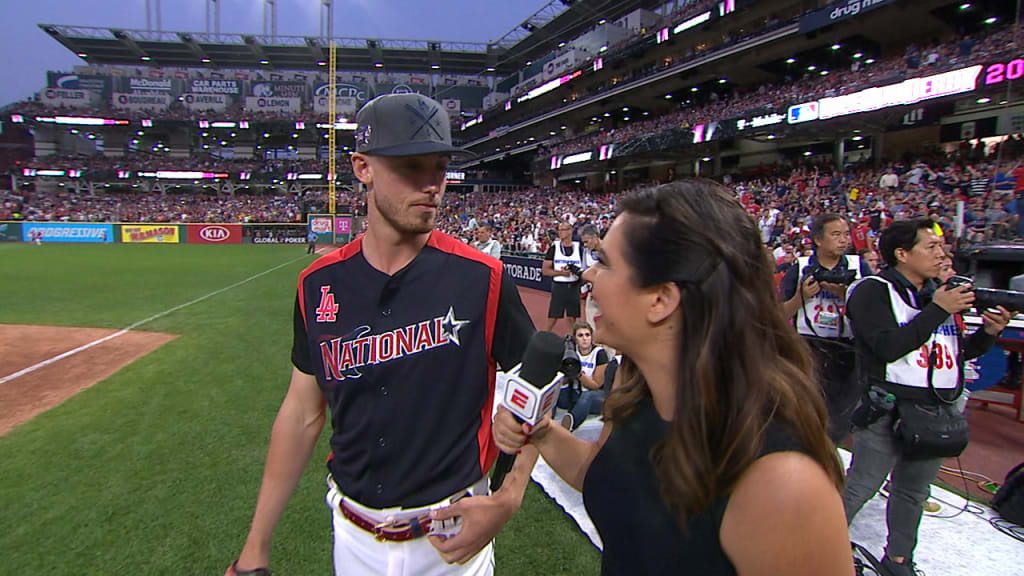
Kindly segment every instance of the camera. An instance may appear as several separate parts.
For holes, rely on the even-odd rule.
[[[979,313],[991,308],[1002,306],[1009,311],[1017,312],[1024,310],[1024,292],[1017,291],[982,288],[974,288],[970,289],[975,295],[973,306]],[[953,276],[945,283],[950,289],[972,284],[974,280],[965,276]]]
[[[566,266],[566,270],[570,271],[574,275],[579,277],[582,272],[580,267],[574,263],[567,263]]]
[[[841,285],[848,286],[856,280],[857,272],[844,266],[838,266],[830,271],[817,264],[816,264],[805,267],[803,271],[803,278],[813,277],[816,282],[823,282]]]
[[[581,370],[581,365],[580,358],[576,349],[575,341],[572,334],[567,334],[565,338],[564,350],[560,370],[567,378],[572,379],[579,377]]]

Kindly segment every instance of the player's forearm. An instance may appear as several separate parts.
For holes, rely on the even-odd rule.
[[[575,437],[570,431],[558,426],[552,426],[542,438],[533,441],[549,466],[567,483],[578,491],[582,491],[583,480],[593,458],[596,444]]]
[[[272,533],[306,466],[322,430],[325,420],[324,412],[320,412],[318,417],[309,421],[304,420],[302,414],[289,408],[286,403],[280,410],[274,423],[260,490],[246,547],[265,553],[269,550]]]
[[[526,444],[517,456],[513,467],[507,474],[501,486],[494,496],[507,499],[513,511],[519,509],[532,471],[538,458],[539,454],[535,447]]]

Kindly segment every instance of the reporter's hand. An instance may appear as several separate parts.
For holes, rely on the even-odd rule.
[[[803,282],[800,288],[803,295],[804,299],[808,299],[817,295],[822,289],[821,285],[815,281],[813,276],[808,276]]]
[[[550,417],[546,416],[536,425],[531,427],[529,423],[519,422],[512,413],[503,406],[499,405],[492,427],[492,433],[496,443],[501,451],[510,454],[515,454],[526,444],[542,438],[547,432],[550,427]]]
[[[935,292],[932,301],[950,314],[955,314],[963,312],[970,308],[975,299],[975,295],[971,289],[971,285],[964,285],[951,288],[947,285],[945,285]]]
[[[993,336],[998,336],[1016,314],[1016,312],[1011,312],[1002,306],[997,306],[998,311],[987,310],[982,313],[983,321],[983,329],[989,334]]]

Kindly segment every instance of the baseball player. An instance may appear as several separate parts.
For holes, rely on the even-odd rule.
[[[374,99],[357,113],[356,152],[351,159],[355,176],[367,187],[368,231],[353,242],[311,264],[299,277],[294,317],[293,371],[290,386],[274,425],[261,488],[247,541],[227,574],[269,574],[271,533],[300,477],[325,422],[325,404],[333,426],[326,499],[333,518],[335,571],[337,575],[493,574],[493,538],[519,507],[537,452],[523,452],[498,492],[488,494],[487,473],[498,455],[490,429],[496,368],[507,371],[519,363],[534,328],[512,281],[501,262],[435,229],[450,156],[463,150],[452,146],[448,116],[437,102],[418,94],[391,94]]]

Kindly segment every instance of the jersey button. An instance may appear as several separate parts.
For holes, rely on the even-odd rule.
[[[389,394],[389,390],[384,386],[379,386],[379,391],[382,396],[388,396]]]
[[[378,445],[382,448],[387,446],[387,440],[383,437],[379,437],[378,440]]]
[[[381,314],[384,317],[388,317],[391,315],[391,311],[392,312],[390,307],[385,307],[387,308],[382,309]]]
[[[378,482],[376,485],[375,490],[378,495],[383,494],[384,490],[384,487],[382,483]]]

